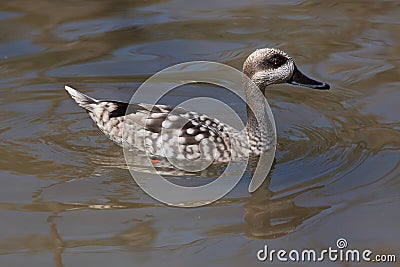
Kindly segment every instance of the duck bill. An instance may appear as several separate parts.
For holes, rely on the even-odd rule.
[[[297,69],[297,67],[295,67],[294,72],[292,76],[287,83],[294,85],[306,87],[314,89],[322,90],[326,90],[330,89],[330,88],[329,84],[317,81],[310,78],[306,76]]]

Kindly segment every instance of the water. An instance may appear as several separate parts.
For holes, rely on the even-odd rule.
[[[370,249],[377,253],[400,254],[399,212],[399,104],[400,32],[398,16],[400,5],[395,1],[357,1],[337,4],[315,1],[224,1],[117,1],[4,1],[0,3],[0,106],[1,112],[0,187],[0,266],[80,266],[84,265],[149,266],[202,266],[206,265],[229,266],[257,265],[256,252],[266,244],[272,248],[333,248],[338,237],[346,237],[350,248]],[[275,47],[288,51],[303,72],[314,78],[331,84],[331,90],[321,92],[283,85],[271,87],[267,94],[277,125],[279,143],[275,161],[267,182],[252,195],[247,192],[249,178],[245,177],[229,195],[209,206],[193,209],[181,209],[164,206],[147,196],[131,179],[124,162],[122,150],[110,142],[94,127],[86,113],[75,105],[62,88],[68,83],[95,97],[128,101],[132,93],[146,78],[165,67],[191,60],[206,60],[224,63],[239,69],[254,48]],[[198,91],[194,90],[168,97],[173,103]],[[227,98],[234,106],[241,104]]]

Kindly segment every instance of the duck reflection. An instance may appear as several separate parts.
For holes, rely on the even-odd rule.
[[[307,191],[320,188],[321,186],[318,187],[308,188],[302,191],[280,197],[275,198],[276,194],[269,189],[270,182],[270,178],[268,177],[265,182],[261,185],[259,189],[255,191],[243,206],[245,212],[244,219],[246,222],[244,229],[244,234],[248,237],[254,239],[274,239],[294,231],[296,227],[300,225],[306,220],[318,214],[322,211],[331,207],[325,206],[305,207],[297,205],[294,201],[295,197]]]
[[[260,187],[248,197],[236,199],[229,199],[234,202],[238,201],[245,202],[243,206],[244,212],[244,224],[219,227],[216,229],[207,231],[207,233],[212,235],[217,233],[224,234],[229,232],[242,233],[249,238],[254,239],[272,239],[280,237],[292,232],[300,225],[310,218],[331,207],[329,206],[318,206],[306,207],[298,205],[294,202],[296,197],[303,194],[308,191],[315,190],[322,188],[324,186],[304,186],[304,189],[300,189],[291,194],[281,194],[281,192],[275,192],[270,189],[270,177],[268,176]],[[209,166],[208,172],[196,173],[198,177],[184,181],[192,186],[194,183],[198,183],[199,177],[211,177],[217,173],[225,169]],[[254,159],[249,161],[248,172],[252,172],[257,165],[258,161]],[[167,175],[174,175],[177,170],[165,168],[162,174]],[[176,179],[170,181],[172,182],[183,185],[182,181]],[[275,160],[271,169],[272,173],[276,165]],[[137,156],[133,159],[137,160],[141,158]],[[121,166],[125,163],[122,159]],[[214,205],[219,205],[218,200]],[[98,162],[106,162],[103,159]],[[185,173],[187,177],[190,174]]]

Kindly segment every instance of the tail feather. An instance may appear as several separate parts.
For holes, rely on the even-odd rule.
[[[91,105],[99,102],[99,101],[86,95],[67,85],[65,85],[65,89],[76,102],[78,105],[87,110],[90,111],[93,109],[93,105]]]

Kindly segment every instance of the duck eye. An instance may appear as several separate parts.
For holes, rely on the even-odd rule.
[[[275,68],[277,68],[281,66],[286,63],[287,59],[281,55],[277,54],[272,56],[268,59],[268,60],[270,64],[271,65]]]

